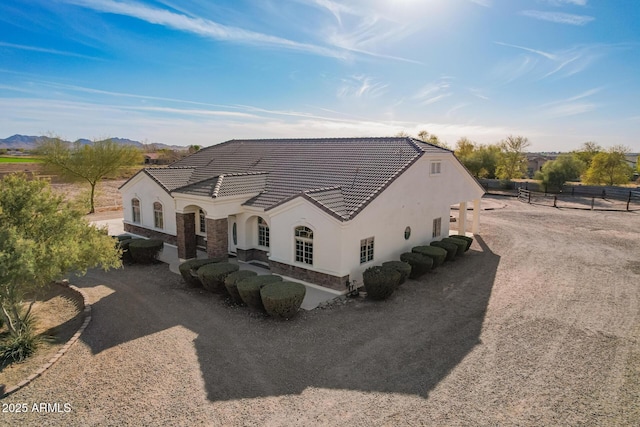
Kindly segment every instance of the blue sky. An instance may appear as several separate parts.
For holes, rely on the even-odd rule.
[[[638,153],[640,147],[640,0],[280,0],[226,1],[204,0],[4,0],[0,5],[0,138],[18,133],[33,135],[52,133],[68,139],[118,137],[180,145],[209,145],[235,138],[354,136],[390,136],[402,131],[414,134],[425,128],[453,146],[462,135],[480,143],[494,143],[511,134],[529,137],[532,151],[569,151],[588,140],[606,146],[622,143]]]

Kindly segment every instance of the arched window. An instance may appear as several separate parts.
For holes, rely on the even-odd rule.
[[[140,202],[137,198],[133,198],[131,201],[132,213],[132,221],[135,223],[140,223],[141,219],[140,208]]]
[[[258,217],[258,246],[270,247],[270,241],[269,228],[267,223],[262,217]]]
[[[295,227],[295,248],[296,254],[295,259],[296,261],[311,265],[313,264],[313,231],[307,227],[303,226]]]
[[[201,233],[206,233],[206,219],[204,210],[200,209],[199,210],[199,229]]]
[[[154,216],[154,226],[157,228],[162,229],[163,227],[163,209],[162,204],[158,202],[154,202],[153,206]]]

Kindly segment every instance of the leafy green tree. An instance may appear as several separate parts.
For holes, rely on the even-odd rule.
[[[500,142],[501,153],[498,159],[496,174],[499,179],[504,179],[508,180],[520,178],[524,176],[527,170],[527,160],[524,153],[530,144],[527,138],[522,136],[510,136]]]
[[[560,190],[565,182],[577,179],[581,176],[586,167],[585,163],[573,154],[562,154],[554,160],[544,163],[542,170],[536,173],[535,179],[541,180],[546,191],[553,190]]]
[[[54,195],[45,181],[39,180],[29,181],[23,174],[12,174],[0,180],[0,313],[12,339],[24,346],[32,336],[32,323],[31,310],[35,301],[34,296],[40,288],[70,272],[83,272],[88,268],[100,265],[106,268],[121,266],[119,251],[115,246],[114,240],[96,227],[89,225],[80,212],[74,210],[64,202],[61,196]]]
[[[426,130],[422,130],[418,132],[418,137],[421,141],[449,149],[450,148],[446,142],[440,140],[435,134],[431,134],[427,131]]]
[[[585,163],[586,167],[589,168],[593,159],[595,155],[603,151],[603,148],[595,142],[590,141],[582,144],[582,146],[577,150],[573,152],[576,157]]]
[[[78,141],[72,144],[57,137],[44,138],[38,148],[38,152],[43,157],[44,163],[65,178],[71,180],[87,181],[90,186],[90,213],[95,213],[94,199],[96,186],[102,179],[114,176],[121,168],[142,163],[142,155],[139,149],[130,145],[119,144],[110,139],[95,141],[91,144],[83,144]]]
[[[501,150],[498,145],[479,145],[464,137],[457,141],[455,152],[456,156],[475,177],[480,178],[494,178],[499,154]]]
[[[583,181],[588,184],[604,184],[609,185],[624,184],[628,183],[631,178],[633,171],[626,161],[626,155],[630,150],[626,147],[618,145],[610,148],[607,151],[598,153],[594,156],[590,166],[584,174]]]

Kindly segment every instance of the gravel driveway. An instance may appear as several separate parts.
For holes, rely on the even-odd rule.
[[[640,213],[566,211],[505,200],[507,208],[482,213],[482,234],[464,256],[419,280],[409,281],[387,302],[354,301],[329,309],[304,312],[294,322],[281,322],[248,314],[246,309],[229,307],[218,297],[202,291],[186,289],[166,265],[136,266],[107,273],[95,271],[71,282],[85,289],[93,304],[93,320],[81,338],[55,366],[30,385],[1,401],[3,405],[27,403],[28,414],[1,413],[0,425],[196,425],[219,426],[244,425],[532,425],[636,425],[640,417]],[[70,404],[70,413],[31,413],[34,403]]]

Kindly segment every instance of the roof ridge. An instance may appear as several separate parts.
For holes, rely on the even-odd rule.
[[[223,182],[225,176],[226,175],[222,174],[218,176],[216,183],[212,192],[212,198],[216,198],[217,197]]]
[[[342,185],[337,185],[335,186],[323,187],[312,189],[307,190],[303,190],[301,193],[307,194],[314,193],[320,193],[318,192],[333,190],[338,189],[342,189]]]

